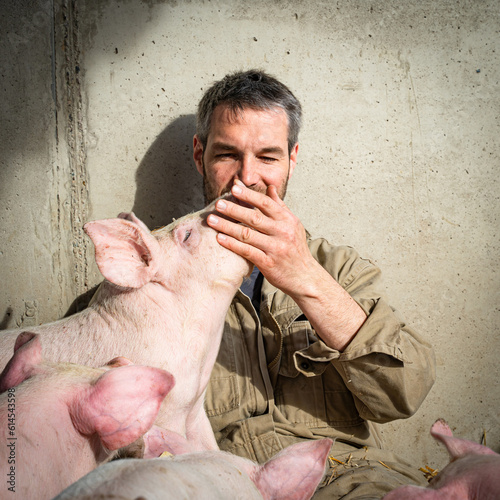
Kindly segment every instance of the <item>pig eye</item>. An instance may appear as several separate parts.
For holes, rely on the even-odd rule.
[[[190,237],[191,233],[191,231],[190,230],[186,230],[185,236],[183,242],[186,242],[189,237]]]

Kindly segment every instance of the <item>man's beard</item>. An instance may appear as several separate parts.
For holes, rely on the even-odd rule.
[[[231,184],[225,187],[219,192],[216,186],[214,186],[209,182],[203,158],[202,157],[203,175],[203,188],[205,205],[207,205],[219,197],[231,191],[233,184]],[[281,200],[284,200],[286,194],[289,176],[287,172],[285,180],[280,186],[276,186],[278,194]],[[260,189],[256,189],[250,186],[246,186],[250,189],[267,194]]]

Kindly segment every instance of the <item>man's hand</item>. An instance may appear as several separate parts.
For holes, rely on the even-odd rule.
[[[239,224],[215,215],[209,215],[208,224],[220,233],[217,237],[220,244],[254,263],[270,283],[290,296],[301,309],[324,342],[332,348],[341,351],[348,345],[366,319],[366,315],[362,309],[311,255],[307,243],[305,230],[302,224],[279,197],[274,186],[268,186],[266,194],[256,192],[246,187],[240,181],[235,181],[231,194],[246,206],[220,199],[215,208],[223,215],[241,223]]]
[[[307,245],[305,229],[300,221],[289,209],[279,197],[275,186],[269,186],[266,195],[247,188],[240,181],[236,181],[231,193],[244,204],[244,206],[225,200],[219,200],[215,208],[222,214],[242,223],[238,224],[212,215],[208,219],[208,224],[219,232],[218,240],[221,245],[242,256],[256,265],[270,283],[290,295],[297,287],[310,267],[316,262],[311,255]]]

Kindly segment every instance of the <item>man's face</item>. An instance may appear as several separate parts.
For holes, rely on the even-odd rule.
[[[265,193],[269,185],[275,185],[282,200],[285,195],[288,181],[292,174],[296,163],[298,144],[294,146],[290,155],[288,153],[288,119],[285,111],[280,108],[273,110],[256,110],[248,108],[234,114],[225,105],[220,105],[214,111],[205,151],[197,136],[194,137],[194,158],[198,171],[203,175],[205,200],[207,204],[223,194],[230,191],[235,179],[242,181],[246,186],[256,191]]]

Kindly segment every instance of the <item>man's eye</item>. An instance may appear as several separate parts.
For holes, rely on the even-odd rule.
[[[275,162],[279,160],[277,158],[269,157],[261,157],[262,160],[268,162]]]
[[[191,233],[191,231],[190,230],[186,230],[185,236],[183,242],[186,242],[189,237],[190,237]]]

